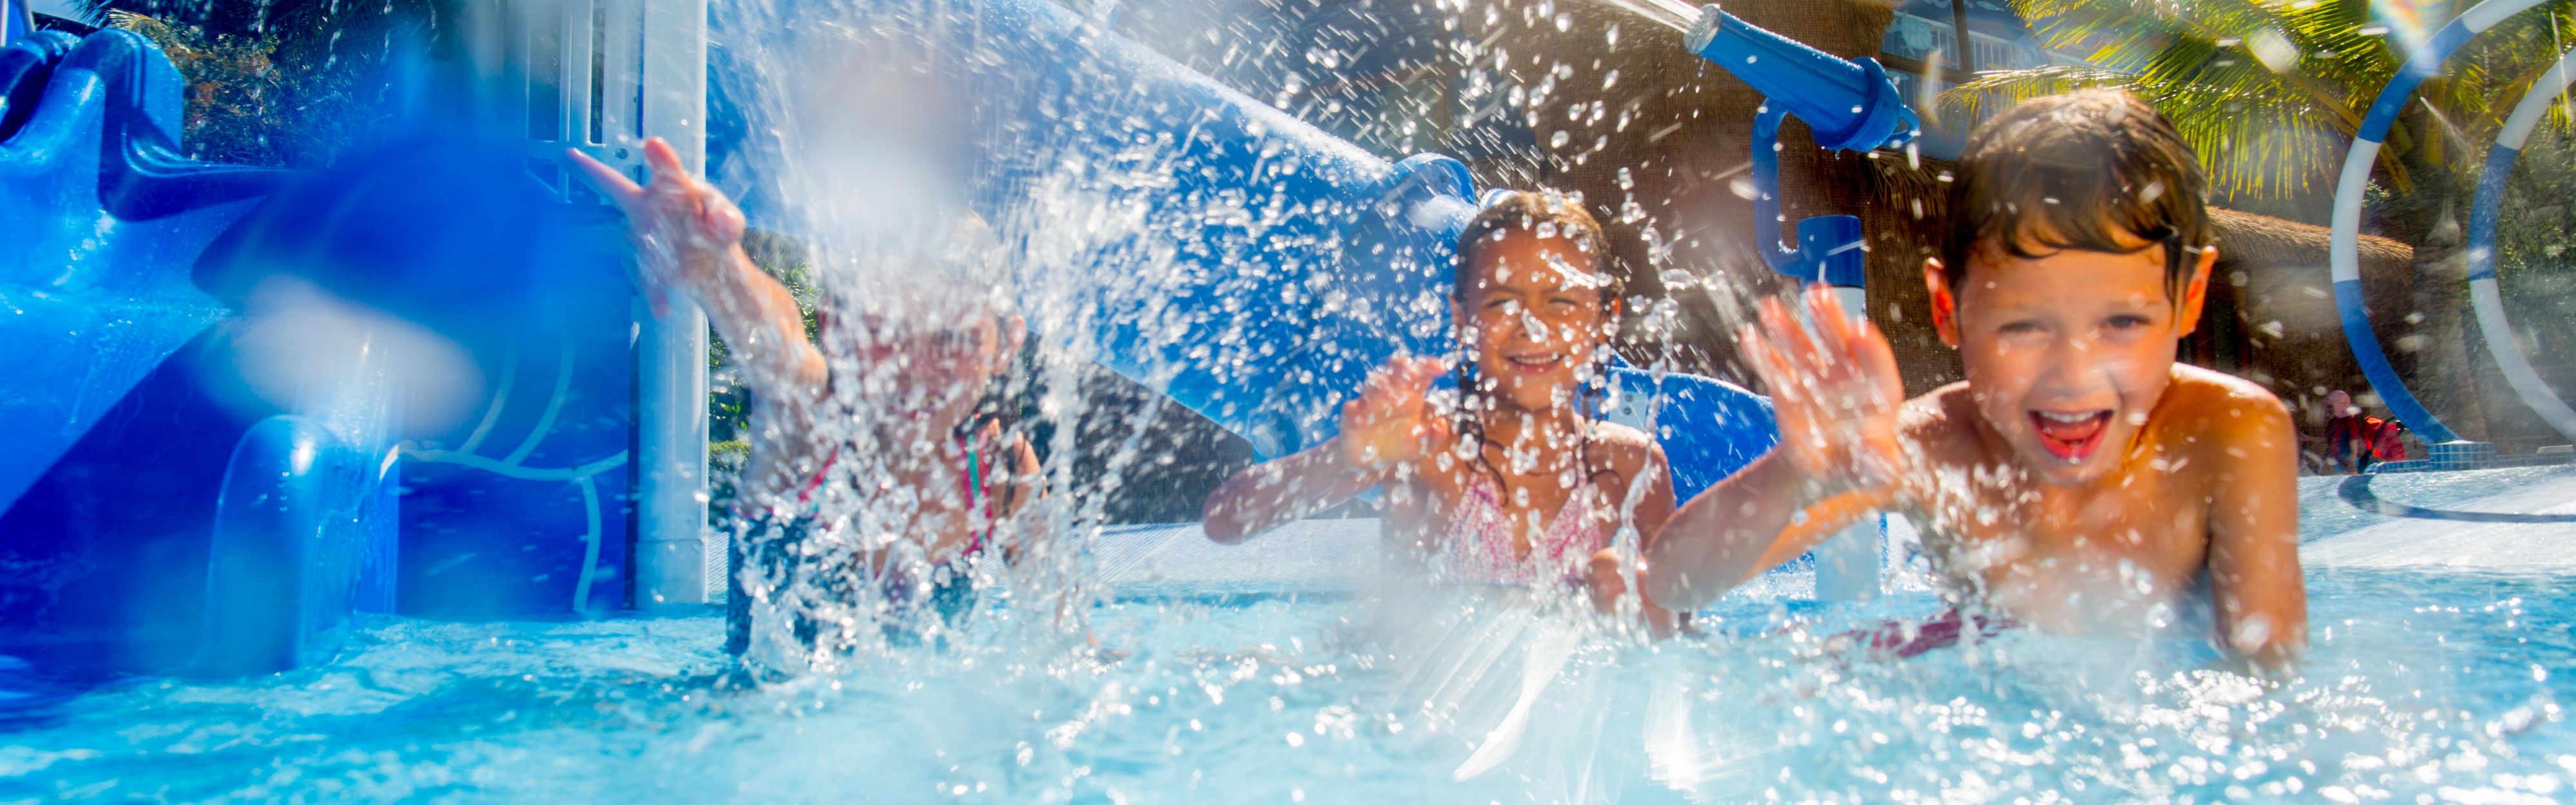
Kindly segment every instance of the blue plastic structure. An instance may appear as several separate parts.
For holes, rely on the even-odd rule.
[[[354,612],[540,617],[623,605],[631,288],[615,254],[596,248],[526,172],[516,144],[409,143],[344,170],[307,174],[193,162],[177,154],[180,76],[155,48],[135,33],[109,29],[84,38],[38,31],[0,48],[0,221],[12,243],[0,257],[0,343],[10,344],[11,376],[0,380],[0,652],[61,676],[132,672],[259,673],[314,662],[335,652]],[[462,421],[400,433],[421,381],[401,335],[425,331],[474,368],[483,392]],[[313,304],[347,314],[328,332],[311,331]],[[276,309],[281,289],[326,302]]]
[[[2457,436],[2414,396],[2385,356],[2373,332],[2360,285],[2358,243],[2361,213],[2370,173],[2382,143],[2419,85],[2441,73],[2441,65],[2461,46],[2502,20],[2540,4],[2540,0],[2486,0],[2466,10],[2432,34],[2380,91],[2355,134],[2338,182],[2332,214],[2329,260],[2335,298],[2346,338],[2368,381],[2397,418],[2431,444],[2459,441]]]
[[[1865,276],[1862,229],[1856,216],[1812,216],[1797,223],[1798,243],[1783,242],[1778,195],[1778,128],[1784,116],[1792,114],[1808,124],[1817,145],[1831,149],[1866,151],[1907,142],[1920,127],[1916,117],[1874,58],[1841,59],[1735,18],[1715,5],[1707,5],[1685,39],[1686,48],[1731,72],[1767,98],[1753,125],[1751,156],[1755,183],[1757,248],[1775,271],[1800,280],[1849,287],[1862,287]]]
[[[390,403],[380,383],[314,389],[290,408],[224,397],[218,384],[234,370],[225,354],[237,331],[226,307],[191,284],[190,271],[210,241],[282,177],[268,170],[194,164],[177,155],[180,79],[167,60],[141,36],[112,29],[81,39],[53,32],[28,33],[0,51],[0,215],[13,243],[0,257],[0,295],[14,315],[0,318],[0,343],[11,344],[12,380],[0,385],[0,651],[63,672],[192,669],[213,673],[273,670],[329,653],[361,592],[360,565],[390,549],[390,519],[368,515],[384,503],[382,418],[365,410]]]
[[[2496,270],[2496,232],[2506,183],[2531,131],[2576,80],[2576,54],[2569,54],[2536,77],[2495,138],[2479,180],[2467,231],[2466,255],[2472,303],[2484,341],[2506,380],[2528,407],[2563,436],[2576,441],[2576,409],[2571,409],[2539,374],[2513,334],[2501,297]]]

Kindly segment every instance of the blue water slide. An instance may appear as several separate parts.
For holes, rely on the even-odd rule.
[[[1454,159],[1425,153],[1392,163],[1040,0],[934,4],[954,30],[975,33],[934,52],[920,70],[948,96],[973,98],[966,202],[1011,240],[1065,241],[1049,229],[1098,210],[1119,210],[1124,229],[1091,232],[1078,250],[1046,252],[1050,264],[1022,267],[1060,289],[1069,275],[1093,310],[1095,359],[1247,438],[1261,456],[1277,456],[1316,444],[1336,432],[1338,407],[1373,368],[1397,353],[1444,355],[1453,347],[1447,324],[1455,239],[1476,208],[1469,172]],[[1737,445],[1770,443],[1768,408],[1742,389],[1705,378],[1663,377],[1628,370],[1622,385],[1641,403],[1659,389],[1691,387],[1656,409],[1688,426],[1664,428],[1669,449],[1678,445],[1720,477],[1749,458]],[[752,166],[777,163],[755,138],[710,140],[710,172],[734,179],[755,222],[793,220],[755,189],[775,181]],[[833,98],[782,99],[762,96],[771,86],[716,75],[711,131],[746,131],[745,110],[830,106]],[[783,34],[718,15],[718,52],[754,49]]]
[[[177,154],[180,78],[167,59],[136,33],[110,30],[81,39],[57,32],[26,32],[0,51],[0,221],[12,245],[0,258],[0,343],[10,343],[9,375],[0,381],[0,651],[64,673],[193,669],[214,673],[271,670],[329,652],[362,593],[359,567],[390,534],[359,511],[383,503],[381,419],[365,412],[388,403],[381,383],[306,390],[309,417],[222,393],[242,320],[191,282],[191,271],[207,245],[282,178],[276,171],[194,163]]]
[[[135,33],[107,29],[84,38],[34,31],[0,47],[0,276],[0,342],[12,345],[0,384],[0,653],[65,676],[142,672],[259,673],[310,663],[335,652],[356,611],[458,616],[547,616],[620,607],[625,601],[632,290],[605,219],[559,203],[526,172],[519,142],[461,142],[453,131],[349,159],[349,167],[305,174],[195,162],[179,155],[180,77],[161,53]],[[448,385],[447,420],[425,421],[435,383]],[[450,374],[424,378],[426,352],[447,355]]]
[[[383,343],[402,396],[398,510],[384,513],[401,535],[391,565],[391,613],[454,618],[551,617],[620,609],[628,604],[634,293],[616,223],[604,209],[564,205],[528,174],[519,142],[477,135],[469,125],[443,124],[440,131],[398,137],[288,183],[235,224],[198,264],[195,283],[222,300],[248,306],[268,285],[289,281],[414,335]]]

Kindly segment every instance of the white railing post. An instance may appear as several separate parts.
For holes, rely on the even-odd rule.
[[[570,199],[594,199],[562,170],[560,152],[575,146],[641,180],[645,175],[641,144],[648,135],[668,139],[692,171],[704,169],[707,0],[476,0],[468,4],[472,63],[479,79],[478,95],[496,124],[527,136],[529,168]],[[633,606],[706,603],[720,596],[726,569],[724,544],[707,529],[707,323],[701,310],[678,303],[657,320],[639,296],[634,305],[634,454],[631,461]],[[603,235],[601,241],[623,243],[623,237]]]
[[[707,491],[707,321],[699,308],[675,298],[666,315],[658,319],[640,304],[636,362],[637,498],[635,606],[698,604],[720,599],[725,569],[721,542],[709,538]],[[704,151],[707,0],[621,0],[641,7],[639,133],[668,139],[692,172],[703,171]]]

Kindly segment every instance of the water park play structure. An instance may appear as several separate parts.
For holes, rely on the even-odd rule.
[[[507,165],[432,155],[305,175],[180,159],[177,73],[152,45],[129,31],[25,33],[1,51],[0,214],[19,243],[1,286],[17,309],[0,336],[34,351],[0,401],[0,507],[8,574],[0,577],[0,651],[61,670],[234,673],[282,669],[330,656],[353,611],[463,617],[542,617],[699,600],[722,572],[720,536],[703,538],[703,320],[640,317],[597,216]],[[1052,167],[999,154],[1118,155],[1154,131],[1180,135],[1149,144],[1159,169],[1181,182],[1134,192],[1149,221],[1179,222],[1087,248],[1056,269],[1108,277],[1149,254],[1179,254],[1175,285],[1101,288],[1098,359],[1278,455],[1330,436],[1339,395],[1392,353],[1440,350],[1448,256],[1476,196],[1463,165],[1435,154],[1388,163],[1085,23],[1048,2],[973,3],[1008,69],[960,70],[1030,142],[988,142],[975,204],[1008,233],[1018,222],[1007,205]],[[516,97],[552,92],[536,153],[569,141],[631,168],[641,134],[674,135],[693,158],[707,125],[694,53],[664,45],[706,41],[703,6],[667,1],[625,5],[623,18],[564,7],[503,20],[498,36],[546,36],[572,50],[544,69],[515,47],[473,66]],[[1847,135],[1832,145],[1868,149],[1911,128],[1883,76],[1712,12],[1693,44],[1712,58],[1772,61],[1732,69],[1759,77],[1788,111]],[[1772,428],[1762,400],[1716,380],[1618,368],[1622,418],[1654,419],[1684,489],[1695,492],[1766,449]],[[424,403],[423,357],[403,350],[423,331],[484,380],[451,423],[405,430]],[[1807,279],[1852,277],[1856,222],[1809,219],[1774,261]],[[327,348],[285,343],[319,316],[340,326]],[[1281,289],[1328,287],[1345,296],[1338,314]],[[455,176],[387,192],[391,176]],[[1112,99],[1086,108],[1056,102],[1068,96]],[[519,237],[450,237],[498,227]],[[465,204],[478,187],[500,200]]]
[[[16,378],[0,382],[0,652],[64,673],[265,672],[319,661],[335,651],[354,611],[465,618],[543,618],[706,601],[725,575],[723,535],[706,533],[704,320],[691,311],[655,319],[635,300],[609,218],[536,160],[569,143],[631,171],[643,134],[672,137],[687,160],[738,180],[763,181],[765,147],[724,114],[779,99],[710,97],[709,24],[703,0],[545,4],[489,22],[496,40],[471,66],[515,116],[507,158],[425,146],[312,174],[197,163],[180,157],[178,72],[133,32],[18,32],[0,56],[0,215],[17,247],[0,260],[0,339],[24,349]],[[1449,255],[1478,193],[1461,163],[1428,153],[1390,163],[1038,0],[992,0],[960,6],[988,35],[954,72],[985,118],[966,200],[1010,239],[1041,225],[1012,205],[1049,181],[1108,195],[1149,222],[1035,268],[1088,285],[1090,356],[1278,456],[1330,437],[1340,396],[1391,354],[1441,352]],[[1709,8],[1687,38],[1689,48],[1767,95],[1753,146],[1761,253],[1782,274],[1859,291],[1861,227],[1851,215],[1806,218],[1783,240],[1774,143],[1783,117],[1799,116],[1822,147],[1863,151],[1905,143],[1915,120],[1875,61],[1833,58]],[[1774,436],[1766,401],[1718,380],[1621,366],[1613,418],[1654,427],[1688,496],[1760,454]],[[1856,598],[1877,589],[1880,525],[1867,525],[1819,552],[1819,595]],[[2347,205],[2338,202],[2335,288],[2359,337]],[[2427,438],[2448,433],[2404,394],[2372,345],[2371,379]],[[786,215],[750,205],[754,218],[798,235]],[[1162,182],[1121,181],[1138,159]],[[1179,270],[1129,272],[1149,259]]]

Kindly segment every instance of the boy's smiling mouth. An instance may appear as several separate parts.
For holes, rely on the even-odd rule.
[[[2105,437],[2113,411],[2097,410],[2069,412],[2030,410],[2027,415],[2043,447],[2056,457],[2071,462],[2082,462],[2098,450]]]
[[[1564,361],[1564,354],[1560,352],[1541,352],[1505,355],[1505,360],[1514,370],[1531,374],[1543,373],[1559,366]]]

